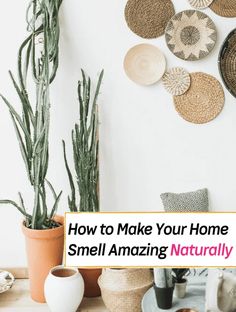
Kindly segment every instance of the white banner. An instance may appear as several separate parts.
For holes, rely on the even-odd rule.
[[[236,248],[235,244],[236,236],[236,213],[66,213],[65,224],[65,265],[79,267],[200,267],[236,267]]]

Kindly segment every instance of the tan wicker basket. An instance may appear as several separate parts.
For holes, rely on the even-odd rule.
[[[172,0],[128,0],[125,9],[125,18],[128,26],[134,33],[143,38],[151,39],[152,38],[156,38],[163,35],[167,24],[170,19],[175,13],[174,4],[173,6]]]
[[[218,62],[221,75],[226,87],[233,96],[236,97],[236,78],[235,80],[236,74],[236,29],[234,29],[227,37],[222,46],[220,51],[219,58],[219,62]]]
[[[236,17],[236,1],[234,0],[214,0],[210,6],[211,10],[215,12],[218,15],[225,17],[231,18]]]
[[[224,91],[219,81],[211,75],[200,72],[195,73],[191,73],[191,85],[187,92],[182,95],[178,96],[174,96],[174,101],[175,107],[178,113],[186,120],[193,123],[200,124],[206,123],[212,120],[218,116],[221,112],[224,106],[225,97],[224,96]]]
[[[98,280],[99,287],[100,285],[103,300],[107,308],[112,312],[141,312],[141,301],[146,291],[152,286],[153,282],[153,276],[150,270],[146,269],[124,269],[120,270],[110,269],[104,269],[102,274]]]

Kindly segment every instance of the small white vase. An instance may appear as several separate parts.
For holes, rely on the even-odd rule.
[[[186,292],[187,280],[184,281],[186,282],[180,283],[175,283],[174,294],[177,298],[184,298],[186,294]]]
[[[78,270],[74,268],[67,268],[63,266],[57,266],[51,269],[46,279],[44,288],[45,298],[48,305],[51,311],[52,312],[76,312],[82,300],[84,292],[84,282],[82,277]]]

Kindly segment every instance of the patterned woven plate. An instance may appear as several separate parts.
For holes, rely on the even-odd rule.
[[[144,85],[149,85],[153,84],[162,78],[165,71],[166,65],[166,61],[164,56],[162,52],[156,47],[152,45],[148,44],[140,44],[135,46],[129,50],[125,57],[124,64],[124,68],[127,75],[131,80],[139,84]]]
[[[217,38],[217,33],[215,25],[211,19],[205,14],[199,11],[193,10],[186,10],[175,15],[169,22],[167,26],[165,35],[167,44],[172,53],[178,57],[185,60],[192,61],[198,60],[203,58],[207,56],[213,49],[215,45]]]
[[[209,7],[209,5],[215,0],[188,0],[191,6],[195,8],[196,9],[204,9],[208,7]]]
[[[218,15],[225,17],[236,17],[236,1],[234,0],[214,0],[212,4],[210,6],[211,10],[215,12]]]
[[[174,6],[171,0],[128,0],[125,10],[125,18],[129,28],[136,34],[143,38],[156,38],[164,34],[166,26],[171,17],[175,14]]]
[[[222,78],[226,87],[233,96],[236,97],[236,29],[234,29],[227,37],[221,48],[219,56],[219,68],[221,75]]]
[[[218,116],[222,110],[224,106],[224,92],[222,87],[220,83],[217,79],[210,75],[203,73],[197,72],[199,73],[191,73],[191,86],[187,92],[180,96],[175,96],[174,101],[175,107],[178,113],[186,120],[193,123],[199,124],[206,123],[212,120]]]
[[[173,95],[181,95],[185,93],[188,90],[190,86],[191,80],[189,73],[184,69],[179,67],[175,67],[167,71],[164,75],[162,79],[163,84],[166,90]]]

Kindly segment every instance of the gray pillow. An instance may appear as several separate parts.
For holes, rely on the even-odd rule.
[[[206,188],[202,189],[201,189],[194,192],[182,193],[177,194],[175,193],[165,193],[161,194],[161,198],[166,212],[207,212],[209,204],[208,203],[208,191]]]

